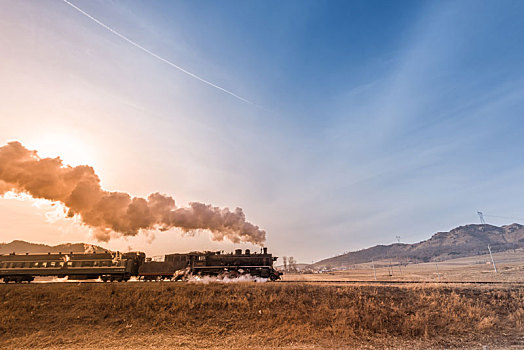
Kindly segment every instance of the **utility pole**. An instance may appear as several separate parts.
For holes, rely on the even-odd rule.
[[[492,253],[490,247],[490,245],[488,245],[488,249],[490,254],[491,259],[494,269],[495,273],[497,273],[497,270],[495,262],[493,258]]]
[[[399,264],[398,267],[399,267],[400,275],[402,275],[401,265],[400,260],[397,255],[397,260]],[[398,235],[396,237],[398,243],[400,244],[401,242],[401,237],[402,236]],[[392,266],[391,269],[392,270],[393,270]]]
[[[374,276],[375,281],[377,281],[376,271],[375,268],[374,261],[372,258],[372,264],[373,268]]]
[[[438,262],[436,262],[436,268],[438,280],[440,280],[440,275],[438,267]]]

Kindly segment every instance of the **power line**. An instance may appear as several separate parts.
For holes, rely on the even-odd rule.
[[[479,216],[480,220],[482,224],[486,224],[485,217],[500,218],[504,219],[515,220],[524,221],[524,218],[512,217],[495,215],[485,214],[483,212],[479,211],[477,211],[477,213]]]
[[[510,217],[503,216],[491,215],[486,214],[483,216],[490,217],[499,218],[515,220],[523,220],[524,222],[524,218]]]

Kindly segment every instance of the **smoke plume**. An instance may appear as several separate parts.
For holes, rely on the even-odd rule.
[[[0,196],[8,191],[26,193],[35,198],[40,198],[63,203],[68,208],[67,217],[78,215],[84,224],[94,228],[96,238],[102,241],[109,241],[113,232],[126,236],[136,236],[140,230],[158,229],[163,231],[173,228],[178,228],[186,232],[201,230],[210,230],[213,240],[221,240],[225,238],[233,242],[249,242],[261,245],[265,240],[265,231],[247,221],[241,207],[232,211],[227,208],[220,208],[192,201],[188,207],[177,207],[173,198],[156,192],[145,198],[133,197],[126,193],[105,191],[100,186],[100,180],[92,167],[83,165],[74,167],[64,165],[60,158],[40,158],[35,151],[28,150],[21,143],[14,141],[0,148]]]

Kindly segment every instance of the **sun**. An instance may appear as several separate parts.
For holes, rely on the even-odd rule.
[[[39,157],[43,158],[48,157],[54,158],[59,157],[63,160],[64,165],[69,165],[73,166],[82,165],[92,165],[95,161],[94,150],[92,145],[76,135],[70,135],[66,133],[46,133],[27,143],[22,142],[26,147],[32,150],[36,150]]]

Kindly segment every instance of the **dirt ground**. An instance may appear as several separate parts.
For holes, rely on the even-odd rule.
[[[5,349],[202,349],[206,348],[223,349],[319,349],[332,348],[355,349],[482,349],[524,349],[524,286],[517,284],[490,286],[421,285],[413,286],[344,285],[340,284],[295,282],[287,283],[198,283],[168,282],[138,283],[65,283],[0,285],[0,348]]]

